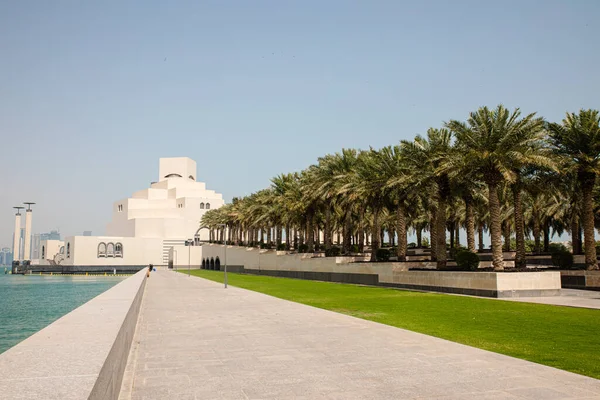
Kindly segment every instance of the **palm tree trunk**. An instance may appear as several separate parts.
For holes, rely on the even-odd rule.
[[[430,219],[430,257],[431,261],[436,261],[437,259],[437,209],[433,209]]]
[[[543,237],[544,242],[543,247],[544,245],[544,252],[549,252],[550,250],[549,246],[550,242],[550,229],[549,222],[548,218],[545,218],[544,222],[543,231],[544,239]]]
[[[532,231],[534,238],[534,253],[539,254],[541,251],[540,235],[541,231],[541,227],[539,222],[539,218],[536,212],[534,212],[532,218],[533,216],[533,224]]]
[[[307,230],[307,239],[306,237],[308,249],[306,250],[310,253],[314,253],[314,230],[315,232],[314,223],[314,212],[311,208],[307,212],[306,218]]]
[[[373,262],[377,261],[376,255],[377,251],[380,247],[380,239],[379,234],[380,236],[379,220],[380,208],[378,204],[373,204],[373,220],[371,234],[372,238],[371,239],[371,256],[370,261]]]
[[[581,249],[581,245],[579,241],[579,237],[578,233],[580,229],[579,228],[579,224],[576,216],[573,216],[571,220],[571,227],[572,251],[574,255],[579,254]]]
[[[325,249],[327,250],[331,248],[332,244],[332,240],[331,219],[331,208],[329,204],[325,204],[325,220],[324,241]]]
[[[476,251],[475,244],[475,231],[474,212],[472,202],[470,199],[464,199],[466,216],[465,217],[466,228],[467,240],[467,246],[470,251],[474,252]]]
[[[290,248],[290,243],[292,239],[293,236],[291,231],[290,224],[288,223],[286,223],[285,229],[286,241],[286,245],[285,247],[289,252]]]
[[[502,234],[501,229],[500,206],[498,195],[498,184],[494,182],[488,183],[489,195],[490,221],[491,244],[492,248],[493,266],[494,270],[499,271],[504,270],[504,263],[502,251]]]
[[[593,191],[595,183],[595,175],[590,173],[580,173],[580,179],[583,195],[583,216],[584,238],[585,260],[587,270],[598,270],[598,265],[595,244],[594,219],[594,214],[593,209],[594,205],[593,198]]]
[[[344,254],[349,254],[351,250],[352,230],[352,226],[351,213],[349,208],[348,208],[345,215],[344,220],[343,243],[343,250]]]
[[[362,207],[360,211],[359,222],[359,228],[358,232],[359,242],[359,252],[364,253],[365,238],[364,223],[366,222],[364,221],[365,215],[365,207]]]
[[[398,240],[397,255],[398,261],[406,261],[407,243],[407,235],[406,218],[405,214],[404,205],[400,204],[397,209],[397,224]]]
[[[455,247],[455,227],[454,229],[455,223],[453,222],[452,221],[449,225],[448,229],[449,235],[450,247],[451,249]]]
[[[478,225],[478,247],[479,251],[483,251],[484,249],[484,231],[483,224],[481,223],[479,224]]]
[[[391,247],[395,247],[396,245],[396,233],[394,228],[390,228],[388,231],[388,233],[390,241],[390,245]]]
[[[445,269],[447,261],[446,244],[446,200],[443,196],[439,196],[438,203],[438,210],[436,220],[437,228],[436,237],[436,241],[437,269]]]
[[[526,268],[525,236],[524,229],[524,218],[522,205],[520,178],[517,178],[517,182],[512,187],[513,192],[514,210],[516,245],[515,268]]]
[[[416,229],[415,227],[416,236],[417,244],[416,242],[417,248],[421,248],[422,246],[422,231],[421,227],[417,227]]]
[[[511,250],[510,235],[511,234],[509,222],[505,221],[502,225],[503,229],[504,243],[504,247],[505,251],[509,251]]]
[[[273,228],[269,227],[267,229],[267,245],[271,245],[272,241],[272,229]]]
[[[457,221],[455,224],[455,234],[456,246],[457,248],[461,246],[460,239],[460,225]]]

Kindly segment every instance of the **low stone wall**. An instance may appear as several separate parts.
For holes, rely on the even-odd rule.
[[[365,262],[365,257],[312,257],[307,254],[289,254],[267,250],[251,249],[228,245],[226,257],[229,271],[281,277],[386,286],[433,291],[456,293],[490,297],[504,297],[547,296],[560,294],[560,275],[558,271],[516,273],[433,271],[409,271],[409,268],[435,268],[435,262],[421,261],[375,263]],[[223,260],[223,245],[204,245],[203,250],[203,257],[218,257]],[[450,261],[449,266],[456,265]]]
[[[0,355],[0,392],[3,398],[60,399],[118,399],[123,375],[136,326],[140,306],[146,281],[146,271],[142,270],[111,288]]]
[[[510,273],[484,272],[426,271],[412,271],[400,272],[394,274],[391,282],[380,282],[387,286],[391,286],[403,288],[464,294],[480,296],[504,298],[511,297],[552,296],[560,294],[560,275],[558,271],[536,272]]]
[[[562,285],[562,287],[569,288],[577,289],[594,290],[600,291],[600,271],[572,270],[560,270]]]

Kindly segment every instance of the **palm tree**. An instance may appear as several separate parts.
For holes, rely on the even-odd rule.
[[[357,198],[361,200],[363,204],[362,212],[369,206],[372,215],[371,234],[371,261],[374,262],[378,259],[376,253],[380,246],[380,215],[383,208],[385,199],[383,182],[385,178],[379,166],[375,150],[371,149],[370,151],[363,151],[358,154],[357,161],[353,172],[349,177],[348,183],[341,188],[340,193],[344,193],[351,190],[355,191]],[[366,218],[361,218],[360,224],[366,222]]]
[[[427,139],[419,135],[412,141],[401,141],[402,153],[411,169],[415,180],[423,187],[433,184],[436,188],[437,203],[437,214],[435,218],[435,233],[436,243],[431,242],[432,252],[436,252],[437,268],[442,269],[446,267],[447,256],[446,251],[446,241],[447,203],[451,193],[450,179],[448,166],[451,164],[450,160],[455,156],[451,140],[452,136],[448,129],[436,129],[430,128],[427,133]]]
[[[447,122],[446,126],[456,135],[457,145],[464,160],[464,164],[468,165],[487,184],[490,212],[490,225],[494,270],[504,270],[504,263],[502,251],[502,237],[500,207],[498,192],[500,185],[504,183],[515,183],[522,167],[534,163],[546,163],[540,156],[538,152],[543,139],[542,120],[535,117],[535,113],[520,118],[521,114],[518,108],[511,113],[504,106],[500,105],[494,110],[483,107],[476,111],[471,113],[466,123],[454,120]],[[523,217],[520,213],[515,224],[520,227],[523,223]],[[520,203],[520,190],[515,198]]]
[[[580,110],[579,114],[567,113],[566,117],[561,124],[555,123],[548,124],[549,137],[555,151],[569,161],[572,169],[576,172],[577,180],[581,188],[583,200],[583,212],[582,212],[584,232],[585,262],[587,270],[598,270],[595,245],[593,192],[597,177],[600,173],[600,113],[596,110]]]

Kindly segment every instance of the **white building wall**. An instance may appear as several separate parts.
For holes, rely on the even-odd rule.
[[[60,249],[65,243],[61,240],[40,240],[39,261],[39,265],[49,265],[56,255],[59,254]],[[44,253],[44,257],[42,259],[42,253]]]
[[[159,162],[159,181],[151,184],[150,188],[135,192],[131,198],[119,200],[113,204],[113,217],[107,228],[107,235],[114,236],[151,238],[176,239],[192,239],[198,229],[203,215],[210,209],[219,208],[225,204],[222,195],[212,190],[207,190],[204,183],[196,181],[196,162],[183,156],[182,158],[161,158]],[[208,240],[208,232],[204,230],[200,232],[200,240]]]
[[[78,236],[65,237],[65,258],[61,264],[66,265],[91,266],[130,265],[146,265],[151,264],[162,265],[163,240],[159,238],[110,237],[106,236],[98,237]],[[111,243],[115,245],[118,243],[122,243],[122,257],[101,257],[98,256],[98,249],[101,242],[107,245]]]

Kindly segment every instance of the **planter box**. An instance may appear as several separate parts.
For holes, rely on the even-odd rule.
[[[561,287],[560,275],[559,271],[531,272],[461,272],[439,271],[394,271],[390,281],[382,280],[380,275],[380,284],[402,288],[444,292],[501,298],[516,297],[549,296],[559,295]]]
[[[566,288],[581,289],[592,290],[596,290],[600,291],[600,271],[572,270],[560,270],[562,287]]]

